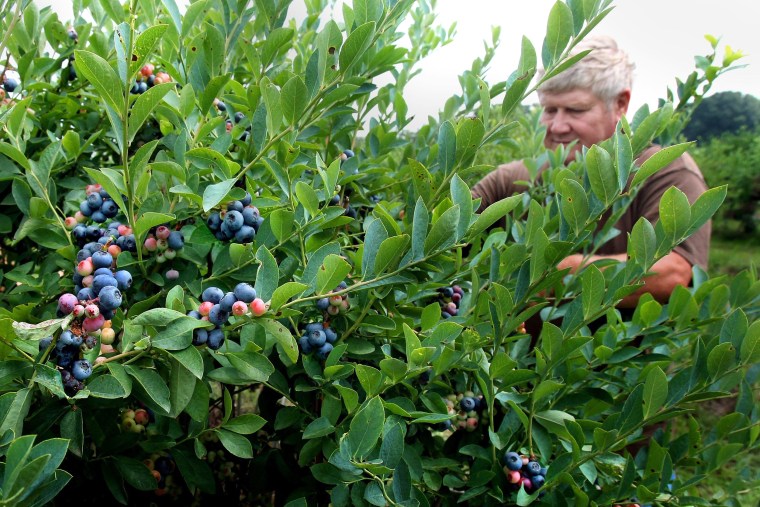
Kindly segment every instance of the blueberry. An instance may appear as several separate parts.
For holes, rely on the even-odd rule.
[[[216,325],[220,326],[226,323],[229,317],[229,312],[224,311],[219,304],[215,304],[211,309],[209,313],[209,321]]]
[[[98,192],[93,192],[87,196],[86,200],[88,207],[94,211],[100,209],[103,202],[102,196]]]
[[[118,213],[119,209],[117,204],[112,200],[108,200],[103,202],[100,212],[108,218],[114,218]]]
[[[225,337],[222,329],[217,328],[208,332],[208,337],[207,344],[209,348],[213,350],[217,350],[221,347],[224,342]]]
[[[534,491],[542,487],[544,484],[546,480],[544,476],[540,475],[535,475],[530,478],[533,488]]]
[[[242,213],[244,221],[244,225],[248,226],[253,227],[259,215],[258,213],[258,209],[254,207],[244,207]]]
[[[533,476],[540,475],[541,469],[542,468],[539,462],[535,461],[529,461],[527,465],[526,464],[527,470],[529,475]]]
[[[316,354],[319,359],[324,360],[328,357],[330,353],[333,349],[333,345],[329,343],[325,343],[317,350]]]
[[[329,204],[335,206],[339,204],[340,200],[340,196],[336,194],[330,199]]]
[[[464,396],[460,401],[460,407],[462,411],[469,412],[475,410],[478,404],[475,398],[468,396]]]
[[[39,350],[41,351],[45,350],[50,347],[51,343],[52,343],[53,337],[51,336],[47,336],[49,337],[42,338],[39,342]]]
[[[79,210],[84,216],[89,217],[92,215],[93,209],[88,205],[88,201],[86,200],[82,201],[80,205]]]
[[[201,320],[202,316],[199,312],[195,310],[192,310],[187,312],[187,316],[193,317],[194,318],[198,320]]]
[[[244,225],[235,233],[235,241],[242,244],[249,243],[253,241],[255,237],[256,233],[255,229],[252,226]]]
[[[250,193],[248,192],[246,192],[244,198],[239,201],[246,207],[250,206],[250,205],[252,201],[252,197]]]
[[[214,304],[218,304],[224,296],[224,292],[220,288],[216,287],[209,287],[204,290],[201,296],[201,300],[204,302],[210,302]]]
[[[110,195],[105,189],[101,188],[98,192],[100,195],[104,200],[109,199],[110,199]]]
[[[227,109],[226,105],[224,102],[220,101],[218,101],[216,105],[218,110],[222,112],[225,112]]]
[[[106,215],[104,214],[99,210],[94,210],[90,218],[95,222],[98,223],[104,223],[107,219]]]
[[[80,301],[85,301],[93,299],[96,297],[93,291],[90,287],[86,287],[77,292],[77,299]]]
[[[60,347],[68,346],[77,345],[81,344],[81,337],[76,336],[74,333],[69,330],[64,330],[59,337],[58,343],[62,346]]]
[[[234,293],[238,300],[248,303],[252,302],[256,297],[256,292],[254,288],[249,284],[244,282],[238,284],[234,289]]]
[[[299,345],[301,349],[302,353],[307,355],[311,353],[313,349],[311,345],[307,336],[302,336],[298,341]]]
[[[86,259],[91,256],[91,252],[87,251],[89,250],[82,249],[77,252],[76,260],[77,262],[78,263]],[[75,227],[74,231],[76,231],[77,227],[82,227],[84,230],[86,235],[86,227],[85,227],[80,224],[79,226]],[[75,234],[75,238],[77,238],[77,234]],[[76,280],[75,283],[77,283]]]
[[[125,239],[123,239],[123,245],[122,250],[132,252],[136,252],[136,244],[137,246],[136,240],[134,234],[130,234],[125,236],[120,236]]]
[[[131,88],[130,91],[131,94],[139,94],[140,92],[140,90],[139,83],[135,82]]]
[[[87,237],[90,241],[94,242],[98,240],[103,234],[103,232],[100,227],[93,225],[89,225],[91,226],[87,226]]]
[[[193,337],[192,344],[196,346],[202,345],[207,343],[209,334],[207,330],[202,328],[196,328],[193,332]]]
[[[108,229],[118,230],[118,227],[122,225],[121,223],[116,221],[109,222]]]
[[[111,275],[98,275],[93,278],[93,282],[91,287],[92,291],[96,296],[101,297],[101,291],[106,287],[111,287],[118,288],[118,280]]]
[[[84,359],[73,362],[72,371],[73,376],[80,381],[84,380],[89,377],[92,373],[92,368],[88,360]]]
[[[227,210],[230,211],[237,211],[241,213],[242,213],[245,207],[241,201],[237,200],[235,201],[231,201],[227,206]]]
[[[234,116],[234,119],[235,123],[238,123],[244,119],[245,117],[244,113],[240,112],[236,112]]]
[[[452,288],[450,287],[443,287],[437,290],[444,296],[442,297],[450,298],[453,296],[454,292]]]
[[[351,158],[355,156],[355,154],[352,150],[348,149],[344,150],[343,154],[346,155],[346,158]]]
[[[4,81],[3,86],[6,92],[10,93],[14,91],[19,85],[19,81],[14,78],[6,76]]]
[[[102,267],[97,269],[93,272],[93,276],[106,275],[110,276],[114,276],[114,275],[110,269],[105,267]]]
[[[174,250],[178,250],[183,248],[184,244],[184,239],[183,234],[179,231],[172,231],[169,236],[167,240],[169,247]]]
[[[222,310],[227,313],[231,312],[234,304],[238,299],[233,292],[227,292],[221,300],[220,299],[219,305]]]
[[[222,225],[222,221],[219,213],[212,213],[207,220],[207,227],[214,232],[218,231]]]
[[[327,343],[334,344],[338,337],[337,334],[332,328],[328,327],[328,328],[324,329],[324,331],[326,338]]]
[[[318,322],[307,323],[304,329],[305,330],[305,334],[307,334],[312,331],[316,330],[318,331],[323,330],[323,326],[322,323]]]
[[[318,300],[317,299],[316,305],[317,309],[321,311],[326,311],[329,306],[329,299],[325,297]]]
[[[522,459],[518,453],[512,452],[506,452],[503,459],[505,464],[509,470],[515,471],[519,471],[522,467]]]
[[[256,232],[258,232],[260,227],[263,223],[263,217],[259,216],[257,216],[255,221],[253,225],[253,227]]]
[[[101,307],[101,317],[102,315],[105,320],[110,320],[114,317],[115,313],[116,312],[112,309],[102,309]]]
[[[100,307],[105,310],[114,310],[120,306],[122,302],[122,294],[116,286],[106,286],[100,291],[99,295]]]
[[[77,79],[77,74],[75,68],[73,64],[69,64],[68,67],[68,76],[67,76],[69,81],[73,81]]]
[[[138,93],[140,93],[141,94],[146,92],[148,88],[148,86],[146,82],[139,82],[137,86],[138,86]]]
[[[244,220],[241,212],[233,210],[234,211],[228,211],[225,216],[224,222],[232,233],[238,231],[244,224]]]
[[[315,330],[308,333],[308,338],[310,345],[316,348],[323,346],[326,342],[326,333],[322,330]]]
[[[131,286],[132,282],[132,276],[130,272],[125,270],[118,270],[113,275],[117,282],[117,287],[121,290],[126,290]]]

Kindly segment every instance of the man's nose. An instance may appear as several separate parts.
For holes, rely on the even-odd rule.
[[[552,117],[549,123],[548,128],[552,133],[565,133],[570,131],[570,124],[567,115],[563,112],[559,111]]]

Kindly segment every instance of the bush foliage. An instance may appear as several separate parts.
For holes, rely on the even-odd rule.
[[[709,219],[727,194],[724,186],[712,189],[692,205],[675,189],[666,193],[656,225],[641,219],[630,237],[629,262],[591,265],[574,277],[553,267],[571,251],[591,252],[615,231],[595,226],[607,208],[618,214],[644,180],[687,148],[675,144],[639,168],[633,158],[655,138],[678,127],[686,109],[668,104],[653,112],[641,111],[612,138],[565,167],[563,152],[540,153],[534,134],[518,136],[512,112],[533,89],[538,65],[554,76],[569,64],[567,52],[611,10],[610,1],[558,1],[549,14],[546,37],[538,50],[525,38],[517,69],[503,82],[487,85],[482,76],[490,50],[461,76],[462,91],[413,136],[403,131],[410,121],[403,91],[422,58],[452,35],[435,25],[430,1],[356,0],[341,7],[342,20],[321,21],[327,0],[306,1],[307,17],[298,23],[287,18],[290,0],[199,0],[181,12],[172,0],[75,2],[71,25],[29,2],[3,1],[5,78],[17,71],[19,82],[0,107],[0,167],[2,250],[0,306],[2,502],[7,505],[179,503],[228,501],[235,505],[610,505],[631,502],[690,505],[730,504],[756,476],[752,470],[731,470],[734,457],[758,450],[757,362],[760,358],[759,283],[752,273],[713,279],[696,269],[692,288],[678,288],[665,304],[644,296],[629,321],[614,306],[635,290],[653,263]],[[75,289],[74,269],[81,246],[66,225],[96,182],[118,206],[117,220],[134,234],[138,248],[117,253],[117,269],[130,271],[133,281],[109,324],[116,333],[112,351],[98,343],[80,354],[95,364],[81,391],[66,390],[52,354],[67,327],[81,333],[70,316],[56,316],[58,297]],[[530,167],[550,164],[545,183],[478,213],[467,184],[489,168],[473,164],[480,151],[496,143],[532,157]],[[231,316],[220,349],[192,345],[196,328],[213,326],[190,315],[208,286],[229,290],[248,282],[268,305],[266,314]],[[206,219],[248,192],[263,219],[253,242],[237,243],[215,238]],[[507,450],[534,457],[546,468],[546,483],[537,491],[509,484],[502,459]],[[327,358],[301,352],[297,340],[312,322],[326,322],[338,335]],[[141,245],[161,224],[184,234],[185,244],[172,260],[149,253]],[[736,396],[736,409],[707,429],[694,414],[705,400]],[[727,467],[734,477],[719,496],[701,498],[699,482]],[[142,93],[130,93],[146,63],[169,76]],[[329,296],[350,302],[336,316],[323,311],[316,301]],[[461,415],[455,403],[459,394],[476,398],[479,410]],[[452,284],[463,290],[455,312],[445,299]],[[697,84],[732,64],[706,65]],[[525,333],[523,322],[540,320],[536,336]],[[383,74],[395,78],[381,87],[372,81]],[[627,449],[635,442],[647,444],[633,456]],[[505,217],[507,229],[491,227]]]

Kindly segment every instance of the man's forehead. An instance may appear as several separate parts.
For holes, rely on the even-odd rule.
[[[539,102],[543,107],[552,106],[561,106],[565,107],[591,105],[601,101],[594,93],[589,90],[576,88],[567,91],[559,92],[543,92],[539,94]]]

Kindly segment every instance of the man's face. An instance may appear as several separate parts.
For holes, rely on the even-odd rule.
[[[583,146],[589,147],[611,137],[614,133],[618,121],[626,111],[631,93],[627,90],[621,94],[610,107],[589,90],[581,89],[575,89],[567,92],[551,93],[541,93],[540,98],[540,103],[543,109],[540,122],[547,128],[544,144],[549,149],[555,149],[560,145],[566,145],[573,141],[578,141],[568,159],[573,159],[576,153]]]

